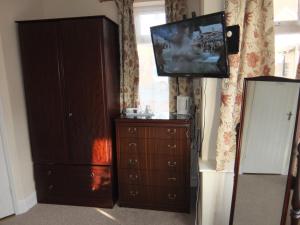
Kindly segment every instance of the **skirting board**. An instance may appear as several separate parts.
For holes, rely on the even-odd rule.
[[[15,208],[15,214],[17,215],[22,214],[26,212],[31,209],[31,208],[37,204],[37,199],[36,192],[34,192],[28,196],[24,199],[21,200],[17,200]]]

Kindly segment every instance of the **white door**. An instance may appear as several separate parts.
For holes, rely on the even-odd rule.
[[[288,172],[288,168],[291,151],[291,147],[294,129],[297,107],[297,100],[299,89],[299,85],[295,83],[263,82],[256,82],[252,85],[252,89],[248,93],[253,96],[247,96],[247,101],[252,101],[246,108],[245,122],[247,122],[242,144],[242,154],[243,158],[241,164],[241,173],[285,174],[286,175]]]
[[[3,149],[3,141],[1,135],[1,131],[0,134],[0,219],[8,216],[14,214],[13,201],[11,193],[9,181],[8,174],[5,157]]]

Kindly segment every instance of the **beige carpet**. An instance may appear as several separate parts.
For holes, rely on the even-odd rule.
[[[195,213],[188,214],[182,213],[167,212],[148,210],[125,208],[121,208],[116,205],[113,209],[102,209],[85,207],[67,206],[58,205],[38,204],[25,214],[8,218],[0,221],[0,225],[193,225]]]
[[[234,225],[280,225],[280,222],[284,198],[285,189],[287,178],[287,176],[275,175],[239,175],[237,195],[235,210]]]

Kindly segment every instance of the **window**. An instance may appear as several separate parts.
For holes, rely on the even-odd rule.
[[[274,0],[274,11],[275,33],[275,75],[290,78],[295,78],[298,64],[299,60],[300,38],[300,27],[299,0],[288,0],[290,1],[282,0]]]
[[[139,71],[140,75],[139,92],[140,108],[145,109],[146,105],[149,105],[152,111],[156,112],[165,113],[169,113],[169,98],[168,77],[158,77],[156,67],[152,44],[151,40],[150,27],[166,23],[165,16],[164,2],[160,1],[147,1],[145,2],[140,2],[134,3],[134,10],[135,26],[139,59]]]

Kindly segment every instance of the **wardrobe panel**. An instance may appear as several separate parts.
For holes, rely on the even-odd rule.
[[[104,90],[103,71],[103,67],[101,57],[102,52],[100,35],[102,28],[101,20],[93,18],[81,20],[68,20],[60,21],[59,25],[61,56],[62,54],[62,65],[68,113],[68,141],[72,162],[82,164],[107,165],[111,164],[111,149],[109,145],[106,120],[106,103]]]
[[[26,95],[27,111],[29,125],[32,153],[34,162],[40,163],[45,162],[65,162],[69,156],[66,150],[65,140],[64,121],[65,117],[64,106],[60,81],[59,60],[57,28],[56,23],[52,22],[37,22],[35,23],[20,23],[19,28],[20,42],[23,71],[24,86]]]

